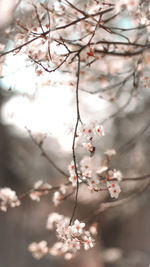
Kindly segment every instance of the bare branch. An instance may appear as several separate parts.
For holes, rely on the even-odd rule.
[[[55,164],[53,160],[49,157],[45,151],[42,146],[43,142],[41,143],[42,142],[37,142],[35,138],[33,136],[31,132],[31,130],[29,130],[26,126],[25,128],[27,131],[30,137],[34,144],[38,147],[41,152],[41,155],[46,158],[49,163],[60,173],[64,176],[68,178],[68,175]]]

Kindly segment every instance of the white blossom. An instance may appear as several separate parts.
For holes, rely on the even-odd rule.
[[[67,252],[64,256],[65,260],[71,260],[74,256],[74,254],[69,252]]]
[[[34,185],[34,189],[36,190],[41,189],[48,189],[48,190],[52,188],[52,186],[50,184],[46,183],[45,184],[42,180],[38,180]]]
[[[81,167],[80,168],[82,172],[84,172],[90,169],[91,169],[91,158],[86,156],[80,161],[80,165]]]
[[[54,213],[49,214],[47,221],[46,226],[47,229],[52,230],[57,223],[63,221],[64,217],[64,216],[54,212]]]
[[[90,179],[88,179],[88,184],[91,190],[95,190],[93,189],[98,190],[100,185],[100,181],[98,180],[96,176],[92,175],[94,176],[90,177]]]
[[[82,179],[85,180],[88,178],[90,178],[92,175],[92,165],[91,158],[89,157],[84,157],[80,162],[80,166],[82,167],[80,167],[82,174]]]
[[[84,249],[87,250],[90,248],[94,247],[94,241],[91,236],[89,231],[85,231],[85,232],[82,238],[84,242]]]
[[[69,181],[71,182],[73,187],[76,187],[77,185],[77,175],[75,173],[73,174],[69,177]],[[78,176],[78,182],[81,183],[82,181]]]
[[[41,259],[44,255],[48,253],[48,250],[47,243],[44,239],[43,241],[41,241],[38,243],[34,242],[32,243],[28,246],[28,250],[32,253],[33,257],[35,257],[37,259]]]
[[[69,260],[70,259],[83,247],[86,251],[94,246],[94,241],[91,236],[90,232],[84,229],[85,227],[85,223],[81,222],[80,221],[76,219],[71,226],[69,217],[64,217],[64,216],[57,213],[53,213],[49,215],[47,222],[47,228],[52,230],[55,226],[56,230],[57,236],[60,241],[55,243],[51,248],[47,248],[47,243],[46,241],[42,241],[38,243],[35,242],[29,245],[29,249],[32,253],[34,257],[38,259],[42,258],[45,254],[49,253],[50,255],[57,256],[64,255],[65,259]]]
[[[74,174],[75,172],[75,168],[74,161],[72,160],[68,167],[68,168],[70,175]],[[76,163],[76,165],[78,169],[78,165]]]
[[[93,236],[96,236],[97,234],[97,227],[98,223],[96,222],[95,222],[90,226],[89,231]]]
[[[60,205],[60,203],[64,200],[64,196],[58,191],[54,192],[52,200],[54,204],[56,207]]]
[[[71,237],[72,229],[71,231],[71,226],[69,226],[69,218],[65,217],[63,221],[59,221],[56,226],[57,237],[60,239],[66,240],[67,239]]]
[[[119,181],[123,180],[122,179],[122,174],[119,170],[113,169],[115,170],[109,170],[108,173],[109,179],[117,179]]]
[[[108,182],[107,180],[107,185],[110,195],[112,198],[116,198],[117,199],[119,195],[119,194],[121,191],[119,184],[116,182]]]
[[[67,186],[63,184],[61,185],[60,186],[59,191],[63,194],[61,195],[65,195],[67,192],[68,186]]]
[[[0,209],[3,211],[7,211],[7,206],[9,205],[11,207],[15,207],[20,205],[21,203],[17,196],[15,191],[11,190],[12,189],[5,187],[7,188],[0,188],[0,201],[1,201],[0,205]]]
[[[104,166],[106,165],[102,166],[101,167],[97,169],[96,173],[100,175],[101,174],[107,171],[108,170],[108,166]]]
[[[60,242],[56,242],[49,250],[49,254],[54,256],[58,256],[64,254],[67,250],[66,245],[65,247],[64,243],[59,241]]]
[[[35,201],[39,202],[40,200],[41,194],[42,196],[41,192],[34,191],[30,193],[29,196],[33,201]]]
[[[78,135],[80,136],[78,137],[86,137],[84,138],[88,141],[87,142],[92,140],[93,139],[95,135],[104,136],[104,130],[103,126],[98,124],[96,120],[95,122],[94,120],[86,124],[83,124]],[[79,139],[81,142],[80,138]]]
[[[80,131],[80,136],[84,136],[85,137],[89,140],[90,138],[94,136],[94,127],[95,125],[91,122],[87,124],[83,124]]]
[[[85,223],[81,223],[77,220],[76,219],[72,227],[71,228],[73,232],[74,235],[78,236],[82,234],[83,232],[83,228],[85,227]]]
[[[115,178],[119,181],[121,181],[123,176],[122,175],[121,171],[114,169],[113,175],[114,177]]]
[[[90,142],[85,143],[84,141],[83,146],[83,147],[87,149],[87,151],[92,151],[93,147],[92,143]]]
[[[105,134],[104,129],[102,125],[97,125],[95,128],[95,130],[98,136],[99,135],[100,136],[104,136]]]
[[[92,170],[87,170],[82,173],[83,177],[83,181],[85,178],[85,180],[91,178],[92,176],[92,172],[93,174]]]
[[[80,243],[77,238],[72,238],[74,239],[67,239],[65,245],[67,246],[68,250],[74,253],[76,253],[78,249],[79,251],[80,249]]]
[[[40,180],[35,183],[33,189],[34,187],[33,191],[29,194],[29,197],[34,201],[40,202],[38,201],[40,201],[40,197],[43,195],[48,194],[48,192],[52,187],[50,184],[46,183],[45,183],[41,180]]]

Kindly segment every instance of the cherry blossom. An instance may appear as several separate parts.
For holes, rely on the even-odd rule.
[[[61,195],[65,195],[67,193],[68,187],[68,186],[63,184],[61,185],[60,186],[59,191],[63,194]]]
[[[56,191],[53,196],[52,200],[54,204],[56,207],[59,206],[64,199],[64,196],[58,191]]]
[[[100,188],[100,182],[94,174],[93,176],[88,179],[87,182],[88,184],[90,189],[93,190],[99,190]]]
[[[70,238],[71,234],[72,231],[70,226],[69,225],[69,218],[65,217],[63,220],[63,221],[57,223],[56,226],[57,237],[60,239],[65,240],[68,238]]]
[[[95,120],[88,122],[90,123],[84,124],[82,125],[79,132],[79,138],[80,136],[79,141],[81,142],[82,140],[82,143],[84,139],[88,141],[93,139],[96,134],[100,136],[103,136],[104,134],[104,130],[103,126],[98,124],[97,121],[93,121]]]
[[[74,235],[77,236],[81,235],[83,232],[83,228],[85,227],[85,223],[81,223],[77,220],[75,220],[75,221],[71,229],[72,229]]]
[[[92,169],[91,168],[91,163],[92,165],[91,160],[91,158],[86,156],[80,161],[80,168],[83,174],[85,171]]]
[[[33,190],[29,195],[30,198],[34,201],[35,201],[39,202],[41,197],[42,196],[46,194],[48,194],[49,190],[53,187],[50,184],[46,183],[45,183],[41,180],[37,181],[34,185]]]
[[[98,235],[97,234],[97,228],[98,224],[99,223],[96,222],[92,223],[92,224],[89,229],[89,232],[94,236]]]
[[[74,161],[72,160],[68,167],[68,169],[71,176],[72,172],[74,175],[75,171],[75,168]]]
[[[83,146],[84,147],[88,150],[86,151],[92,152],[93,151],[93,147],[92,142],[89,142],[85,143],[84,141]]]
[[[78,249],[79,251],[81,247],[80,244],[80,243],[77,238],[72,238],[74,239],[67,239],[65,243],[65,244],[67,247],[68,251],[73,252],[71,253],[76,253]]]
[[[104,136],[105,135],[103,126],[101,125],[97,125],[95,128],[95,130],[97,134],[97,135],[102,136]]]
[[[33,201],[35,201],[39,202],[40,200],[41,195],[42,197],[42,193],[40,192],[34,191],[30,193],[29,196]]]
[[[59,256],[64,254],[67,250],[67,248],[64,244],[64,242],[59,242],[61,241],[57,242],[50,248],[49,249],[49,254],[53,256]]]
[[[92,177],[93,173],[92,170],[85,170],[82,174],[82,176],[83,174],[82,179],[85,180]]]
[[[74,6],[74,1],[70,2],[66,0],[42,1],[31,0],[31,19],[22,22],[18,11],[14,14],[15,18],[10,28],[4,29],[4,43],[6,37],[13,38],[14,47],[10,50],[7,49],[10,45],[0,43],[0,57],[18,54],[24,57],[24,61],[33,65],[37,80],[36,80],[38,92],[33,95],[41,94],[40,90],[50,85],[52,89],[58,86],[71,89],[74,96],[77,113],[76,125],[71,123],[73,129],[72,136],[72,155],[65,173],[44,150],[44,139],[36,141],[30,136],[35,145],[39,148],[41,153],[57,171],[64,175],[67,180],[66,184],[52,186],[39,180],[24,195],[29,196],[31,200],[40,201],[41,197],[53,190],[52,201],[57,208],[69,196],[76,200],[69,218],[54,212],[48,215],[46,226],[48,230],[56,230],[56,242],[52,247],[48,246],[47,241],[43,240],[38,243],[34,242],[29,245],[29,250],[35,258],[39,259],[46,255],[61,256],[68,260],[73,258],[81,249],[87,250],[94,247],[95,242],[93,238],[97,233],[97,226],[96,222],[87,229],[86,224],[76,218],[78,200],[78,190],[83,186],[89,189],[88,194],[96,194],[101,198],[101,191],[109,192],[111,198],[117,199],[121,191],[120,186],[123,176],[120,170],[112,168],[112,156],[116,155],[116,149],[107,149],[103,155],[103,150],[97,145],[96,140],[100,142],[105,134],[104,128],[101,122],[105,123],[109,119],[113,120],[117,113],[111,114],[111,110],[104,108],[104,112],[89,112],[96,102],[101,106],[102,101],[107,101],[110,105],[114,103],[115,109],[118,113],[127,107],[128,102],[121,106],[119,101],[126,98],[127,94],[135,97],[141,88],[150,88],[149,69],[150,57],[149,52],[150,30],[149,24],[150,16],[150,7],[148,1],[132,0],[113,0],[105,1],[92,0],[80,1],[78,7]],[[0,209],[5,212],[9,206],[14,207],[19,206],[21,197],[17,197],[16,192],[7,187],[0,189]],[[91,105],[87,113],[81,108],[80,93],[94,96],[96,101]],[[62,74],[57,80],[51,76],[50,72],[57,72]],[[101,114],[108,110],[107,118],[102,118]],[[28,0],[23,0],[23,4],[28,9]],[[2,71],[3,63],[0,67],[1,76],[5,78]],[[57,102],[57,110],[61,108]],[[98,166],[96,166],[96,156],[98,160]],[[66,72],[69,78],[65,79]],[[60,124],[56,121],[59,130]],[[15,29],[13,25],[18,25]],[[2,59],[1,63],[6,62]],[[128,84],[125,88],[126,81]]]
[[[84,242],[84,249],[87,250],[94,247],[94,241],[91,236],[89,231],[85,231],[85,232],[82,238]]]
[[[32,253],[33,257],[37,258],[35,259],[40,259],[48,253],[48,250],[47,243],[44,239],[43,241],[41,241],[38,243],[34,242],[32,243],[28,246],[28,250]]]
[[[57,226],[55,225],[59,222],[63,221],[64,217],[64,216],[59,214],[55,212],[50,214],[49,214],[46,225],[46,228],[50,230],[55,229],[53,228]]]
[[[117,199],[119,195],[119,194],[121,191],[119,184],[116,182],[107,182],[107,186],[111,197],[114,198],[116,198]]]
[[[68,260],[72,258],[82,247],[86,250],[93,247],[94,245],[94,240],[91,235],[89,231],[85,230],[85,226],[86,226],[84,222],[80,222],[77,218],[72,225],[70,225],[70,221],[68,217],[64,217],[64,216],[57,213],[53,213],[49,215],[47,222],[47,228],[51,230],[55,227],[56,229],[56,234],[59,241],[54,244],[51,248],[45,249],[45,250],[41,252],[41,250],[46,247],[43,245],[41,249],[41,244],[33,243],[30,246],[30,250],[35,257],[39,257],[48,252],[50,254],[54,256],[63,255]],[[41,253],[39,254],[41,255],[36,255],[37,252]],[[46,244],[48,243],[43,243]]]
[[[115,170],[110,170],[108,171],[108,175],[110,180],[113,179],[117,179],[119,181],[123,180],[122,179],[122,174],[120,170],[113,169]]]
[[[113,173],[113,177],[117,179],[119,181],[121,181],[123,176],[120,170],[118,170],[114,169]]]
[[[9,204],[9,206],[14,208],[15,207],[19,206],[21,203],[17,196],[15,191],[11,190],[12,189],[5,187],[7,188],[0,188],[0,209],[3,211],[7,211],[7,207]]]
[[[77,175],[75,173],[73,174],[69,177],[69,181],[71,182],[73,187],[76,187],[77,185]],[[82,180],[78,181],[81,182],[81,181]]]

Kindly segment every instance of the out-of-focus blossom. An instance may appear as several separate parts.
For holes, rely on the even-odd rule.
[[[64,196],[58,191],[54,192],[54,194],[52,200],[54,204],[56,207],[59,206],[64,199]]]
[[[9,206],[14,208],[15,207],[20,205],[21,203],[17,196],[15,191],[11,190],[12,189],[5,187],[7,188],[0,188],[0,209],[3,211],[7,211],[7,207]]]
[[[43,241],[41,241],[38,243],[34,242],[32,243],[28,246],[28,250],[32,253],[33,257],[37,258],[35,259],[40,259],[48,253],[48,250],[47,243],[44,239]]]

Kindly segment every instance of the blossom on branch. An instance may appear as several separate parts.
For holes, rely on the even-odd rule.
[[[56,207],[59,206],[64,199],[64,196],[58,191],[56,191],[53,196],[52,200],[54,204]]]
[[[46,228],[50,230],[55,229],[53,228],[57,226],[56,225],[58,222],[63,220],[64,218],[64,216],[59,214],[55,212],[50,214],[49,214],[46,225]]]
[[[116,182],[107,182],[107,186],[111,197],[114,198],[116,198],[117,199],[119,195],[119,194],[121,191],[119,184]]]
[[[81,223],[77,220],[75,220],[74,225],[73,223],[72,230],[74,235],[77,236],[81,235],[83,232],[83,228],[85,227],[85,223]]]
[[[44,255],[49,254],[54,256],[58,256],[62,255],[68,260],[75,256],[78,251],[83,247],[86,251],[94,246],[94,240],[91,235],[90,232],[84,229],[86,225],[82,222],[76,219],[72,225],[70,225],[70,220],[68,217],[64,217],[64,216],[57,213],[53,213],[49,215],[47,223],[47,228],[51,230],[55,227],[56,229],[56,233],[57,237],[59,240],[59,242],[56,242],[53,246],[49,248],[46,241],[42,241],[38,243],[34,242],[30,244],[28,248],[29,250],[35,258],[39,259],[43,257]]]
[[[53,187],[50,184],[46,183],[45,183],[41,180],[37,181],[34,185],[33,190],[30,192],[29,197],[34,201],[40,202],[38,201],[40,201],[40,197],[44,195],[48,194],[49,190]]]

